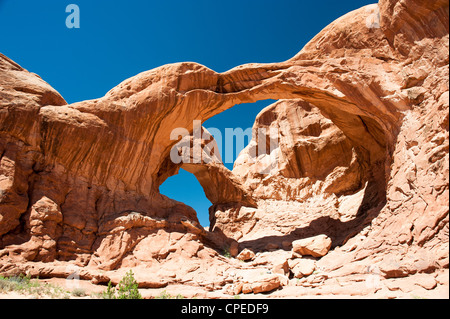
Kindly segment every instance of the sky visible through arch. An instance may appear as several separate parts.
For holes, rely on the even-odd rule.
[[[0,51],[28,70],[38,74],[53,87],[70,103],[99,97],[124,80],[141,72],[169,63],[191,61],[202,64],[218,72],[223,72],[236,66],[250,62],[261,63],[280,62],[291,58],[311,39],[327,25],[344,14],[377,1],[363,0],[324,0],[320,1],[284,0],[234,0],[222,1],[200,0],[40,0],[0,0]],[[181,170],[179,174],[168,179],[160,188],[162,193],[195,208],[202,226],[209,225],[208,208],[211,204],[193,175]],[[219,128],[222,132],[226,127],[245,129],[252,126],[257,114],[273,101],[261,101],[256,103],[236,106],[208,120],[203,126]],[[66,28],[66,7],[70,4],[77,4],[80,10],[80,28]]]

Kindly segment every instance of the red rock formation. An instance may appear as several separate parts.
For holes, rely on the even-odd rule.
[[[336,163],[347,160],[347,164],[337,171],[353,172],[335,183],[340,187],[353,180],[353,190],[344,195],[332,187],[318,187],[313,178],[301,183],[306,171],[311,172],[309,163],[290,155],[304,139],[302,129],[308,134],[308,123],[293,125],[294,143],[287,144],[287,135],[282,133],[280,170],[268,176],[258,176],[252,173],[252,168],[259,165],[247,163],[238,159],[233,172],[247,176],[245,182],[255,186],[254,196],[266,200],[258,203],[258,209],[244,212],[240,208],[221,206],[216,211],[216,227],[223,229],[226,234],[240,238],[241,246],[263,249],[268,246],[288,246],[293,239],[326,233],[333,239],[333,247],[347,243],[343,251],[339,249],[320,261],[323,269],[334,270],[339,274],[346,273],[341,267],[347,268],[347,273],[360,272],[354,264],[378,265],[386,276],[408,275],[448,267],[448,2],[429,3],[414,0],[408,5],[395,1],[381,1],[379,14],[377,6],[368,6],[350,13],[334,22],[321,32],[292,60],[308,69],[289,74],[289,79],[295,78],[295,84],[314,83],[316,87],[325,87],[331,94],[314,99],[315,92],[305,91],[302,99],[319,108],[342,132],[351,144],[346,151],[335,151],[334,155],[339,157]],[[286,120],[299,121],[292,114],[295,101],[284,101],[268,108],[259,115],[255,125],[285,125]],[[324,173],[323,181],[332,180],[336,175],[320,169],[322,150],[331,147],[330,139],[326,148],[320,145],[328,140],[323,137],[318,141],[312,142],[314,152],[303,151],[317,165],[313,168]],[[297,170],[294,181],[282,173],[293,161]],[[381,16],[380,28],[367,26],[373,14]],[[289,109],[273,116],[273,110],[280,109],[280,103],[290,103]],[[296,204],[292,200],[292,188],[298,192],[301,202]],[[355,163],[348,165],[352,147]],[[323,117],[315,122],[317,127],[324,121]],[[269,118],[268,123],[262,124],[261,118]],[[430,26],[423,22],[435,19]],[[358,180],[362,182],[363,188],[358,188]],[[340,93],[343,101],[337,104]],[[332,138],[339,139],[337,131]]]
[[[328,278],[364,273],[369,266],[377,265],[385,278],[411,275],[448,267],[448,159],[449,1],[381,0],[378,5],[367,6],[347,14],[326,27],[293,58],[283,63],[243,65],[221,74],[194,63],[171,64],[139,74],[123,82],[99,99],[67,105],[63,98],[40,78],[0,54],[0,273],[27,271],[40,276],[66,276],[68,264],[83,267],[83,276],[98,282],[114,280],[126,266],[148,270],[139,274],[142,286],[159,287],[171,282],[189,282],[210,287],[223,286],[231,277],[218,275],[217,268],[242,267],[218,256],[215,250],[231,243],[223,234],[240,241],[240,246],[261,250],[280,248],[289,249],[293,240],[325,234],[332,239],[332,250],[317,262]],[[218,163],[175,164],[170,161],[170,152],[177,141],[169,138],[173,129],[183,127],[192,133],[194,120],[205,120],[235,105],[269,98],[284,99],[261,112],[254,127],[278,127],[282,133],[275,151],[251,163],[247,156],[252,147],[263,147],[255,139],[242,154],[231,172]],[[213,206],[210,210],[214,232],[206,232],[199,224],[194,209],[159,194],[158,188],[166,178],[176,173],[180,165],[197,176]],[[278,156],[277,166],[261,174],[271,155]],[[157,277],[144,277],[150,268]],[[106,277],[99,269],[110,271]]]

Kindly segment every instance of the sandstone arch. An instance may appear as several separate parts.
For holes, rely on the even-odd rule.
[[[209,237],[199,225],[193,210],[160,194],[157,187],[168,177],[178,169],[168,161],[170,150],[176,142],[169,139],[172,128],[184,127],[191,131],[193,119],[203,121],[237,104],[266,99],[300,100],[319,109],[345,136],[354,154],[347,167],[355,166],[360,182],[371,187],[367,211],[379,205],[376,222],[372,222],[367,241],[352,254],[351,258],[359,259],[391,251],[400,243],[413,247],[401,257],[406,261],[428,247],[437,247],[438,252],[423,265],[404,270],[411,273],[448,266],[448,256],[443,248],[448,247],[448,115],[448,23],[448,1],[437,1],[430,5],[427,1],[410,0],[407,7],[393,0],[381,0],[378,6],[365,7],[345,15],[325,28],[293,58],[281,63],[244,65],[220,74],[196,63],[180,63],[159,67],[126,80],[99,99],[68,105],[61,96],[37,76],[0,54],[1,111],[0,116],[0,167],[2,191],[0,195],[0,258],[10,261],[15,258],[24,262],[41,260],[32,241],[27,221],[31,218],[31,208],[45,196],[64,216],[58,225],[63,231],[44,260],[76,260],[79,264],[111,270],[125,264],[142,261],[132,253],[144,237],[165,232],[189,234],[189,241],[211,242],[227,240]],[[236,176],[219,165],[185,166],[197,176],[214,203],[220,206],[236,203],[246,207],[238,218],[251,221],[253,229],[259,220],[251,206],[260,206],[259,199],[243,177]],[[375,13],[380,15],[380,28],[369,27],[365,22]],[[228,209],[216,206],[212,210],[230,216]],[[291,169],[288,175],[296,179],[302,170]],[[215,185],[227,183],[226,192],[220,193]],[[425,186],[420,179],[429,180],[432,175],[432,186]],[[153,254],[161,259],[166,254],[159,251]],[[408,23],[398,24],[404,16]]]

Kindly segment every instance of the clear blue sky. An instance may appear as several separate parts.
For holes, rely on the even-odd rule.
[[[311,38],[332,21],[348,12],[368,4],[375,3],[377,0],[331,0],[313,1],[291,0],[128,0],[124,1],[110,0],[0,0],[0,52],[11,58],[28,70],[36,73],[61,93],[68,103],[100,97],[125,79],[147,70],[169,63],[185,61],[198,62],[218,72],[222,72],[241,64],[252,62],[262,63],[284,61],[295,55]],[[209,225],[208,208],[211,204],[194,176],[183,171],[176,176],[170,178],[159,188],[163,194],[187,204],[196,210],[203,226]],[[237,106],[207,121],[204,127],[216,127],[223,130],[225,126],[246,128],[252,126],[255,116],[271,101],[262,101],[254,104]],[[70,3],[79,5],[80,13],[80,29],[67,29],[65,22],[69,14],[64,11]]]

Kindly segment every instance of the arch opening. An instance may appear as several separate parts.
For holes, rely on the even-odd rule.
[[[183,203],[191,207],[196,211],[198,220],[203,227],[209,227],[209,208],[212,204],[206,196],[203,188],[193,174],[181,168],[180,167],[178,173],[166,179],[162,185],[159,188],[160,193],[170,198]]]
[[[277,101],[272,99],[268,99],[250,103],[245,103],[237,105],[218,114],[201,124],[214,136],[216,142],[219,142],[219,149],[223,164],[227,168],[232,171],[236,160],[242,150],[247,147],[250,142],[252,129],[256,118],[261,111],[268,106]],[[220,136],[215,135],[213,131],[220,132]]]

